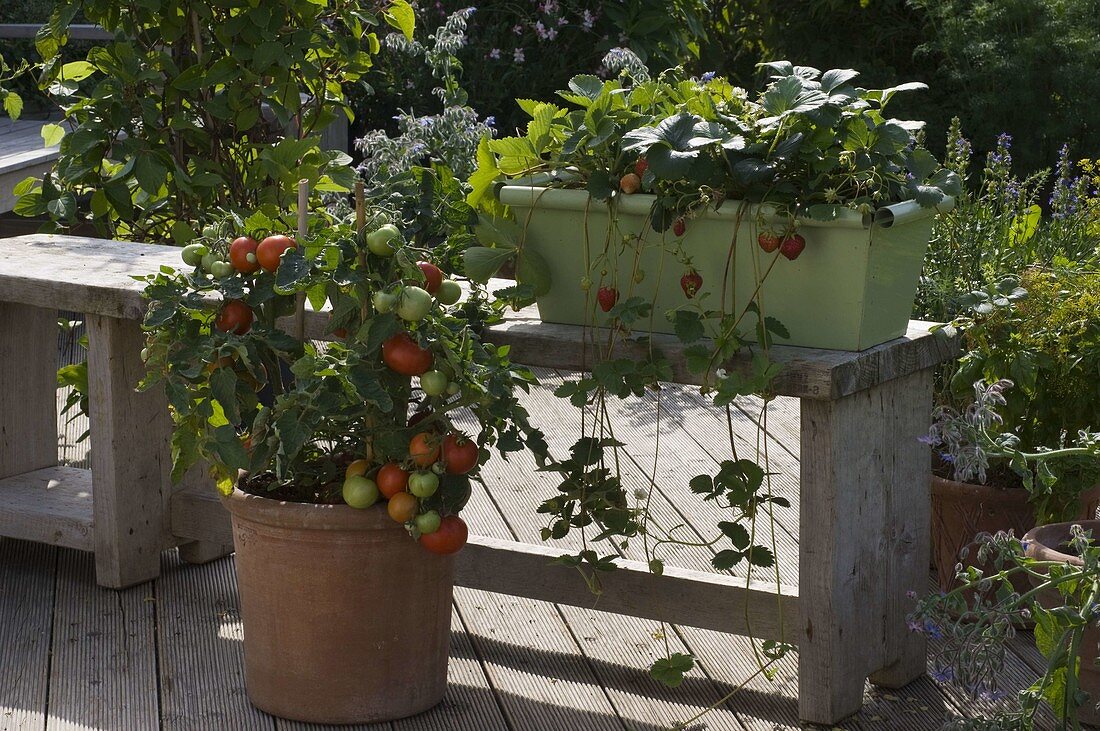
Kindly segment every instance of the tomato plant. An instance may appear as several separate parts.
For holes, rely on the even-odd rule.
[[[420,281],[432,250],[405,244],[396,256],[374,257],[350,217],[341,220],[326,212],[310,213],[292,251],[289,237],[268,237],[256,245],[257,272],[240,271],[224,257],[249,264],[252,245],[241,232],[287,230],[295,215],[259,210],[246,217],[228,216],[202,233],[211,268],[223,263],[233,270],[225,276],[213,278],[196,269],[166,270],[144,277],[149,304],[145,320],[148,376],[142,387],[164,382],[175,422],[173,475],[178,478],[199,461],[211,466],[223,491],[235,489],[284,500],[339,504],[365,509],[385,497],[389,513],[415,537],[432,532],[436,521],[459,512],[471,495],[470,481],[447,474],[440,459],[444,435],[455,433],[454,412],[479,423],[479,437],[504,453],[542,442],[516,395],[533,377],[498,349],[482,345],[476,332],[484,321],[475,286],[466,305],[446,306],[409,281]],[[348,336],[318,347],[306,337],[307,320],[329,332],[346,331]],[[414,323],[401,318],[398,305],[422,307]],[[394,296],[392,311],[377,307],[382,295]],[[292,332],[301,301],[302,338]],[[421,376],[418,389],[410,376]]]

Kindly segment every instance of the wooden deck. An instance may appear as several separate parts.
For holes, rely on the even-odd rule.
[[[250,707],[243,686],[242,645],[232,556],[201,567],[182,564],[174,551],[162,555],[163,573],[159,580],[120,592],[97,588],[92,554],[0,538],[0,729],[163,729],[167,730],[324,728],[276,720]],[[760,730],[798,728],[796,658],[785,660],[773,682],[759,676],[748,639],[680,626],[667,626],[599,611],[594,597],[592,609],[580,609],[467,589],[455,589],[449,692],[440,707],[411,719],[361,728],[383,731],[536,731],[659,730],[690,718],[744,684],[734,696],[691,725],[692,729]],[[690,386],[664,389],[653,511],[665,525],[683,524],[688,537],[721,519],[717,509],[686,490],[688,477],[712,469],[723,456],[724,423]],[[533,509],[554,487],[550,477],[535,472],[530,459],[492,460],[486,474],[489,491],[477,490],[466,515],[473,531],[486,536],[538,543],[539,520]],[[898,691],[883,691],[867,685],[864,710],[836,728],[936,730],[945,717],[980,707],[961,693],[924,678]],[[654,403],[621,402],[614,415],[618,436],[630,444],[623,472],[630,488],[644,486],[653,467]],[[798,412],[796,401],[782,398],[769,409],[769,451],[777,492],[797,500]],[[563,374],[540,369],[542,383],[529,398],[528,408],[559,451],[575,439],[580,425],[575,411],[551,393]],[[681,688],[670,691],[649,678],[645,668],[664,651],[665,640],[673,651],[692,651],[700,661]],[[776,545],[784,583],[797,583],[797,509],[777,509]],[[1030,683],[1041,660],[1027,634],[1014,643],[1005,680],[1009,691]],[[74,443],[86,425],[78,421],[64,424],[59,453],[68,464],[85,461],[87,443]],[[670,565],[710,572],[710,549],[681,548],[664,556]],[[749,450],[757,432],[748,418],[759,406],[745,400],[737,423]],[[623,555],[639,559],[641,546],[629,546]],[[78,357],[69,343],[61,357]]]
[[[5,118],[0,120],[0,214],[13,210],[16,200],[13,190],[16,184],[28,177],[40,176],[52,167],[59,154],[58,147],[45,147],[41,134],[41,129],[46,122],[41,120],[21,119],[14,121]]]

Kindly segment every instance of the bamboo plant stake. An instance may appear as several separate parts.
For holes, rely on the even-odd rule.
[[[298,184],[298,236],[299,246],[304,246],[304,242],[308,232],[308,214],[309,184],[307,179],[301,179]],[[306,297],[304,291],[296,294],[296,306],[295,315],[296,335],[299,340],[305,340],[305,319],[304,314]]]
[[[365,206],[365,188],[362,180],[357,180],[355,186],[355,197],[356,229],[359,247],[358,262],[361,270],[366,271],[367,257],[365,242],[366,213]],[[361,307],[361,323],[365,323],[370,313],[368,301],[364,296]]]

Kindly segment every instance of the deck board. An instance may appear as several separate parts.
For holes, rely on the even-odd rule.
[[[121,591],[103,589],[95,584],[94,557],[89,553],[67,550],[61,552],[57,573],[57,591],[53,625],[49,688],[47,731],[85,731],[89,729],[151,729],[159,726],[159,706],[157,694],[155,631],[155,601],[152,582]]]
[[[48,545],[0,539],[0,665],[0,731],[44,728],[47,715],[47,695],[51,634],[54,604],[57,548]]]

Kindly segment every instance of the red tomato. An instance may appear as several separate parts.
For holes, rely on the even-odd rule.
[[[468,539],[468,528],[465,522],[456,515],[449,515],[442,519],[439,529],[431,533],[421,535],[420,542],[428,551],[442,555],[447,555],[455,553],[463,547]]]
[[[443,460],[448,474],[465,474],[475,468],[478,462],[479,450],[475,442],[462,435],[448,434],[443,442],[442,449]]]
[[[384,363],[393,370],[403,375],[410,376],[418,376],[430,369],[434,360],[432,353],[428,350],[421,347],[406,333],[401,332],[394,335],[382,343],[382,355]]]
[[[222,332],[233,332],[239,335],[243,335],[249,331],[254,317],[251,307],[242,301],[238,300],[229,300],[224,304],[215,321],[215,327]]]
[[[443,273],[437,266],[429,262],[423,261],[418,261],[417,265],[425,276],[426,282],[425,288],[429,293],[434,295],[438,290],[443,280]]]
[[[395,495],[406,490],[409,473],[401,468],[397,463],[392,462],[384,465],[380,468],[375,480],[381,492],[387,499],[391,498]]]
[[[440,441],[437,434],[429,432],[423,432],[416,434],[409,442],[409,454],[413,463],[422,468],[430,467],[440,456]]]
[[[256,254],[259,243],[253,238],[244,235],[234,240],[230,245],[229,254],[230,261],[235,269],[241,273],[254,273],[261,267]]]
[[[265,271],[274,272],[279,266],[283,252],[292,248],[297,248],[296,241],[285,235],[279,234],[266,237],[257,247],[256,256],[259,264]]]

